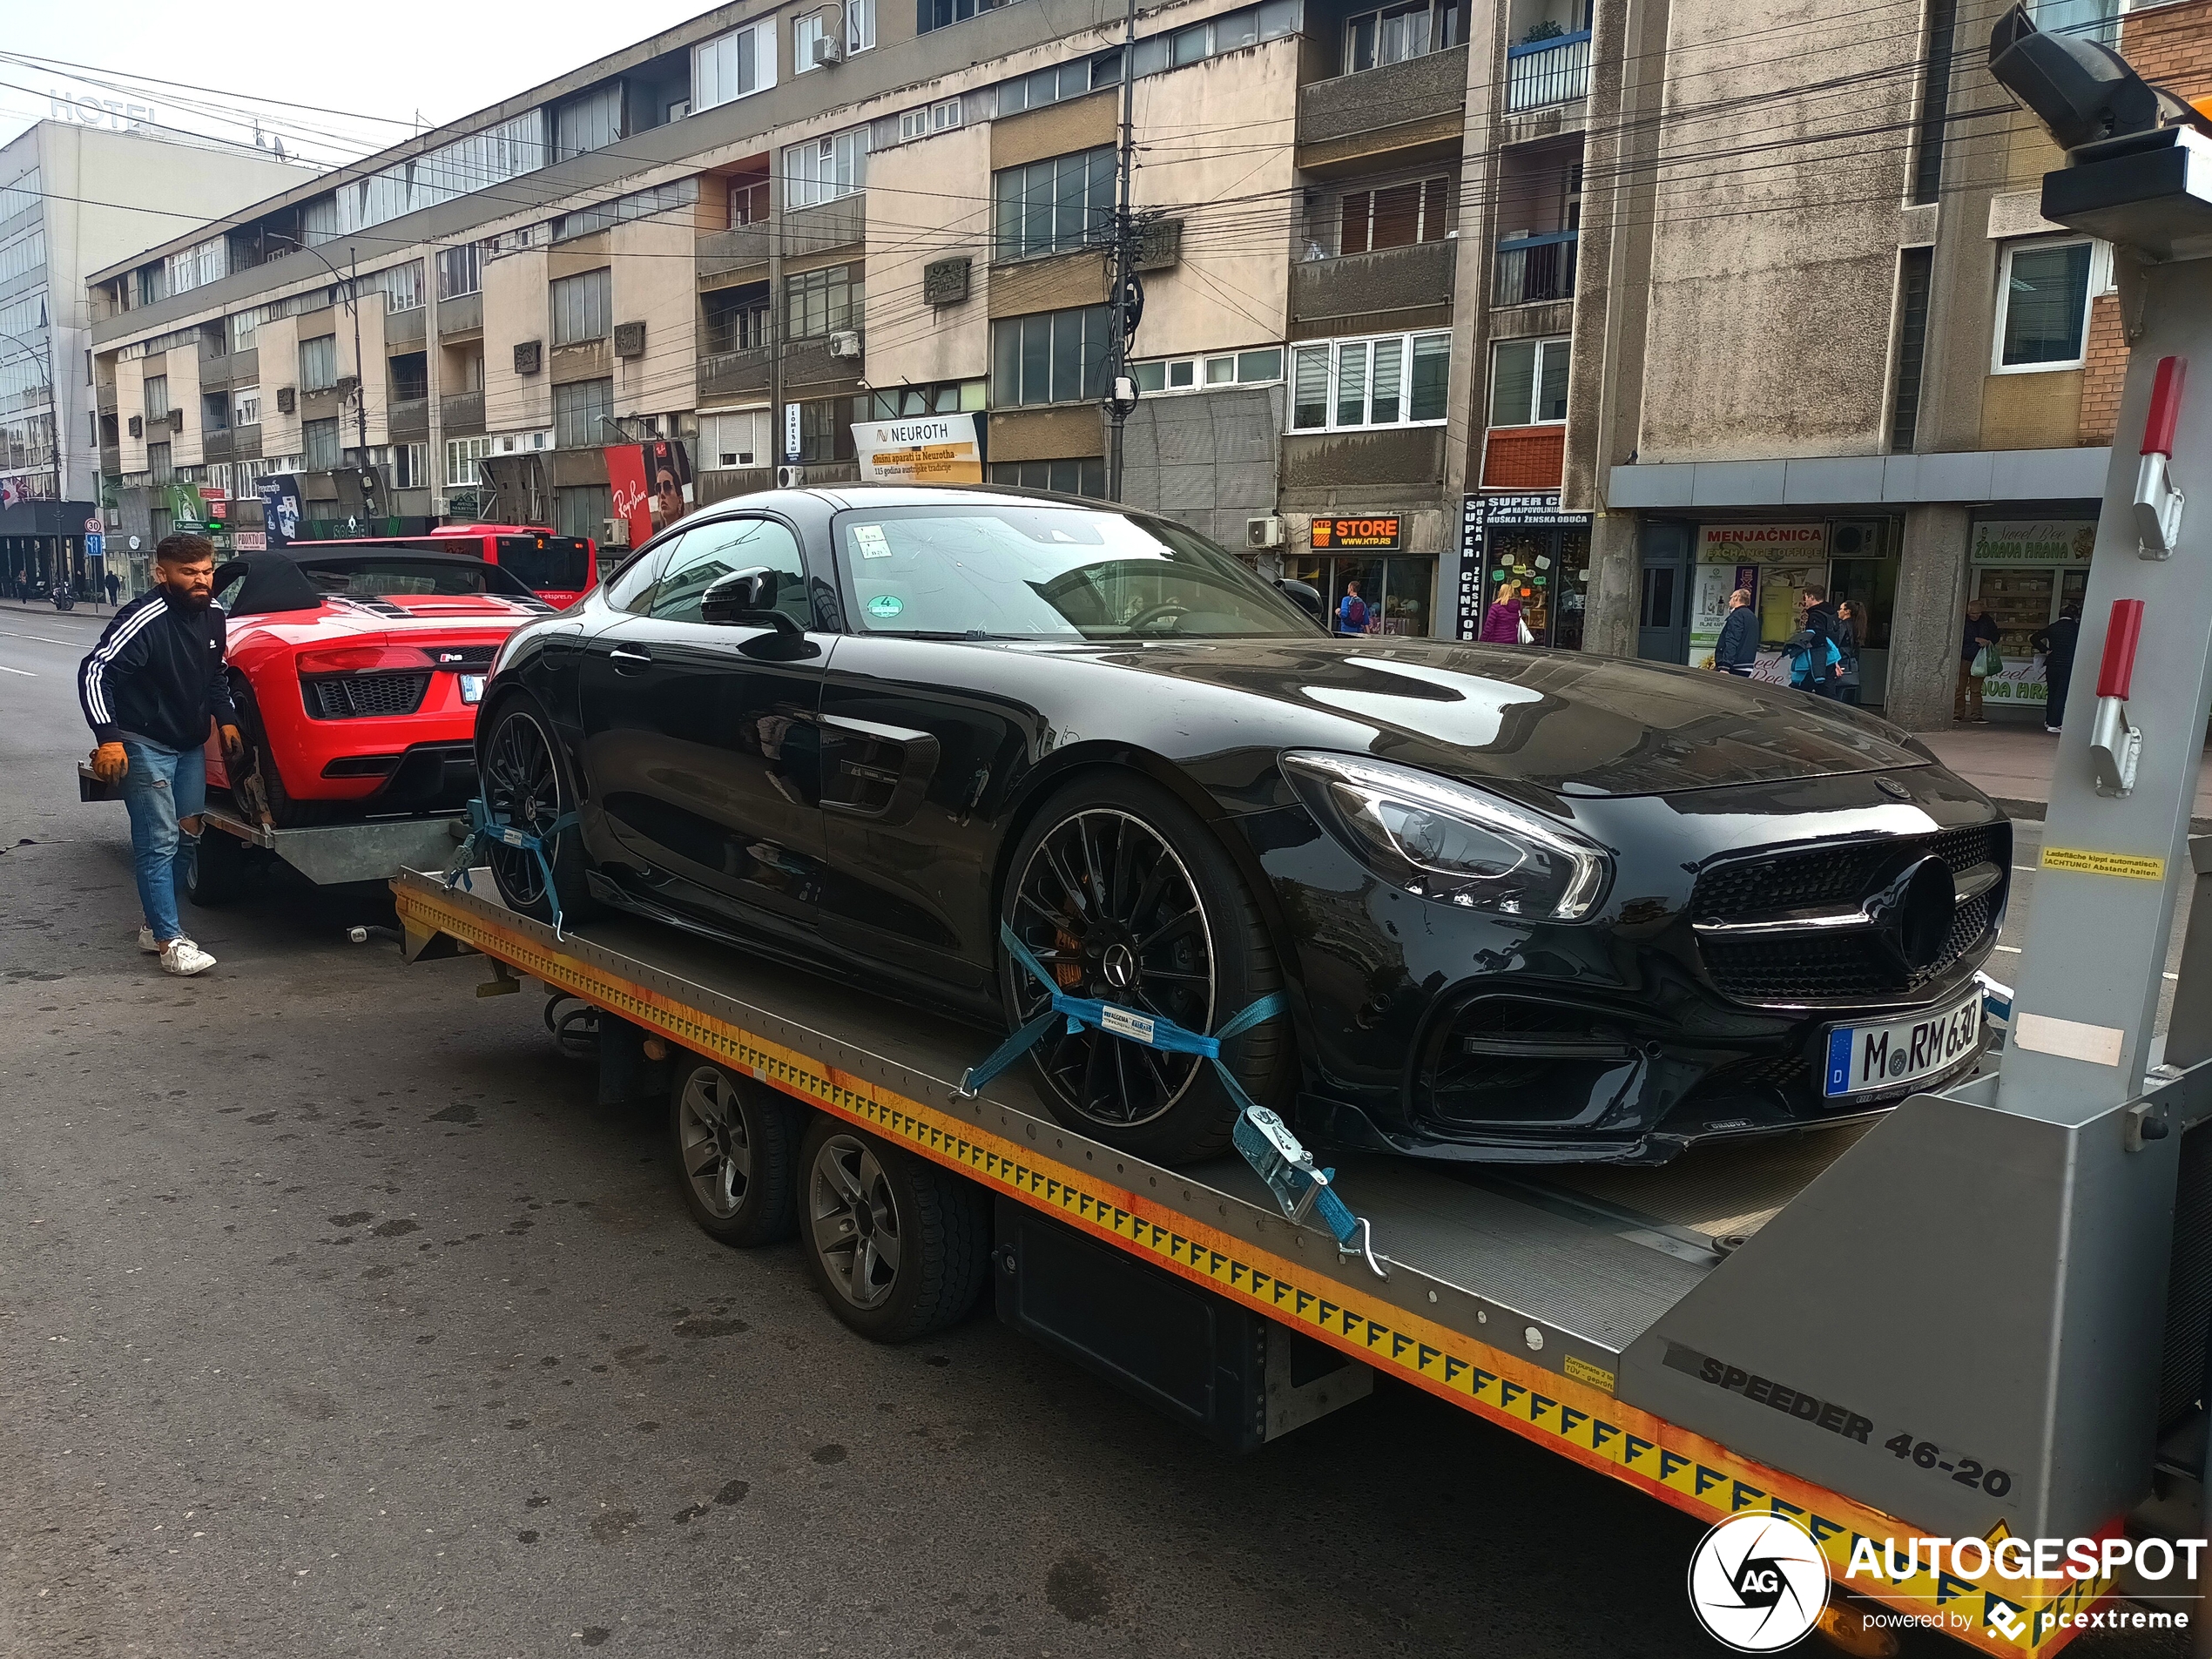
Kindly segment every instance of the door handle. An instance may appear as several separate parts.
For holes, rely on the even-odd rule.
[[[630,646],[617,646],[610,651],[609,658],[618,672],[629,672],[651,665],[652,659],[648,652]]]

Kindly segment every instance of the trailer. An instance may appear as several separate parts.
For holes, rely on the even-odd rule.
[[[259,873],[273,863],[286,864],[318,887],[387,881],[407,867],[441,867],[469,830],[466,817],[449,814],[371,818],[327,825],[283,829],[260,822],[225,789],[210,787],[203,813],[205,827],[194,866],[186,877],[187,895],[198,905],[210,907],[232,901]],[[105,784],[82,762],[78,769],[82,802],[120,801],[121,786]]]
[[[1000,1317],[1229,1447],[1255,1448],[1394,1378],[1703,1520],[1783,1514],[1810,1533],[1838,1587],[1998,1653],[2054,1653],[2122,1588],[2114,1570],[2020,1577],[1952,1572],[1917,1541],[2108,1534],[2158,1525],[2154,1494],[2195,1524],[2189,1428],[2155,1450],[2149,1406],[2106,1391],[2164,1372],[2188,1402],[2201,1397],[2206,1312],[2212,1307],[2212,1206],[2173,1216],[2176,1167],[2212,1157],[2207,1077],[2180,1072],[2145,1109],[2013,1154],[2002,1184],[1965,1127],[1993,1109],[1920,1095],[1880,1119],[1685,1157],[1669,1167],[1446,1171],[1401,1159],[1339,1158],[1336,1190],[1371,1224],[1374,1265],[1317,1224],[1288,1219],[1257,1173],[1236,1157],[1179,1170],[1144,1163],[1056,1123],[1015,1070],[970,1099],[960,1083],[995,1037],[645,920],[606,916],[559,931],[430,873],[406,872],[393,884],[408,961],[481,952],[496,995],[529,979],[599,1011],[604,1096],[666,1086],[685,1169],[684,1089],[694,1070],[742,1096],[760,1213],[795,1226],[825,1287],[859,1259],[837,1193],[811,1190],[793,1144],[834,1133],[939,1206],[985,1219],[907,1238],[896,1272],[924,1274],[935,1300],[903,1336],[965,1314],[988,1278]],[[2080,1287],[2120,1266],[2088,1237],[2128,1204],[2148,1211],[2175,1261],[2170,1321],[2162,1257],[2091,1298]],[[1889,1651],[1840,1595],[1822,1627],[1858,1652]],[[1998,1291],[2001,1250],[2027,1250],[2013,1293]],[[1872,1557],[1918,1565],[1894,1578],[1865,1570]]]

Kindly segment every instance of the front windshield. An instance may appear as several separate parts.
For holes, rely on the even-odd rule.
[[[949,502],[845,512],[836,521],[837,546],[855,602],[857,628],[873,633],[1103,639],[1311,636],[1318,625],[1224,550],[1179,525],[1156,519],[1049,503]]]

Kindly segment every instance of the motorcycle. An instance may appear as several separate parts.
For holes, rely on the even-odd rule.
[[[76,601],[73,590],[67,583],[56,586],[51,596],[52,604],[57,610],[65,612],[73,610]]]

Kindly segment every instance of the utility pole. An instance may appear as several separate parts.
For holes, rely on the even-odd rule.
[[[1109,341],[1108,385],[1103,406],[1109,423],[1107,488],[1109,498],[1118,502],[1123,496],[1123,445],[1125,423],[1136,402],[1134,383],[1128,373],[1128,354],[1135,324],[1129,301],[1135,281],[1135,225],[1132,211],[1134,53],[1137,13],[1136,0],[1127,0],[1122,66],[1122,91],[1114,242],[1114,274],[1109,306]]]
[[[348,309],[352,322],[356,367],[356,383],[355,395],[358,443],[361,452],[361,464],[365,468],[369,464],[366,416],[366,364],[362,358],[358,307],[358,266],[356,251],[349,246]]]

